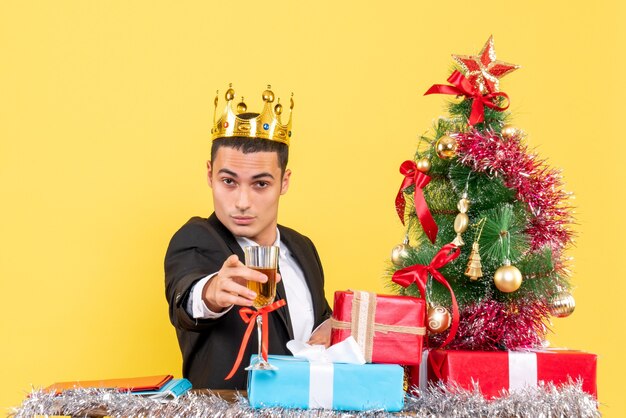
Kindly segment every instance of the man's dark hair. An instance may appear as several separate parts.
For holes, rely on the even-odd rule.
[[[260,138],[238,137],[217,138],[212,142],[211,153],[211,162],[214,161],[217,151],[221,147],[228,147],[242,152],[245,154],[259,152],[276,152],[278,157],[278,162],[281,169],[281,175],[284,175],[288,162],[289,150],[286,144],[279,142]],[[256,113],[244,113],[237,116],[248,120],[259,115]]]

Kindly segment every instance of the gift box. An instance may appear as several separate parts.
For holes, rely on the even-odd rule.
[[[391,412],[403,409],[404,396],[403,385],[403,368],[397,365],[375,364],[351,364],[312,362],[288,356],[269,355],[269,362],[279,369],[275,371],[269,370],[249,370],[247,394],[250,405],[255,408],[273,407],[309,409],[320,408],[338,410],[370,410],[383,409]]]
[[[463,351],[433,350],[424,352],[425,359],[420,367],[410,367],[410,384],[424,388],[428,382],[453,382],[466,389],[472,389],[476,381],[483,395],[488,398],[499,397],[504,389],[511,392],[530,386],[536,386],[541,382],[550,382],[557,386],[579,380],[582,384],[582,390],[597,398],[596,368],[597,355],[579,351],[560,349],[547,349],[534,351],[498,351],[494,352],[478,351]]]
[[[426,332],[425,323],[426,316],[424,299],[406,296],[378,295],[373,293],[357,291],[337,291],[335,295],[332,321],[331,344],[335,344],[344,340],[352,335],[358,343],[368,363],[377,363],[411,365],[416,365],[420,363],[422,350],[423,338]]]

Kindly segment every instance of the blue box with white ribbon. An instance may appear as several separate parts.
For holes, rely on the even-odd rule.
[[[269,355],[269,362],[279,368],[275,371],[267,370],[253,370],[248,373],[248,397],[250,405],[255,408],[274,407],[308,409],[328,409],[349,411],[382,410],[393,412],[402,410],[404,403],[403,377],[405,372],[400,365],[378,364],[351,364],[308,361],[288,356]],[[256,361],[256,355],[253,355],[252,362]]]

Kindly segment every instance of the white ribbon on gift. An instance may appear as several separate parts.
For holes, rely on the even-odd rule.
[[[309,408],[312,409],[320,408],[325,409],[332,409],[333,405],[333,380],[334,368],[333,363],[366,364],[365,359],[357,342],[353,337],[348,337],[347,339],[326,349],[323,345],[310,345],[300,341],[292,340],[287,343],[287,347],[292,353],[295,358],[306,360],[310,363],[309,396]]]
[[[422,357],[421,362],[419,366],[419,388],[422,390],[426,390],[428,387],[428,372],[427,374],[428,366],[428,360],[429,350],[425,349],[422,353]]]
[[[537,356],[536,352],[508,351],[509,375],[509,393],[519,391],[525,387],[537,387]]]

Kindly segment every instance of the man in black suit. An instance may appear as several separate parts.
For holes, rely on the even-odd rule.
[[[221,118],[214,122],[211,160],[207,162],[208,183],[212,189],[214,212],[208,219],[196,217],[189,220],[172,238],[165,259],[165,280],[170,319],[175,328],[183,357],[183,376],[192,381],[194,388],[229,389],[246,389],[246,375],[244,369],[257,345],[256,332],[251,336],[241,364],[232,379],[224,380],[234,363],[247,325],[241,319],[238,306],[251,306],[256,294],[247,288],[247,281],[265,282],[268,277],[243,265],[243,245],[276,245],[280,247],[279,269],[282,280],[277,285],[277,299],[286,299],[288,305],[269,314],[269,354],[289,354],[285,344],[292,338],[329,346],[330,341],[329,306],[325,298],[323,270],[316,250],[311,240],[295,231],[277,224],[279,197],[287,192],[291,173],[287,166],[289,141],[291,134],[291,114],[287,125],[281,124],[282,105],[272,106],[274,95],[269,88],[262,94],[265,105],[262,113],[247,113],[244,102],[237,106],[239,114],[235,115],[230,104],[235,95],[231,87],[226,94],[227,106]]]

